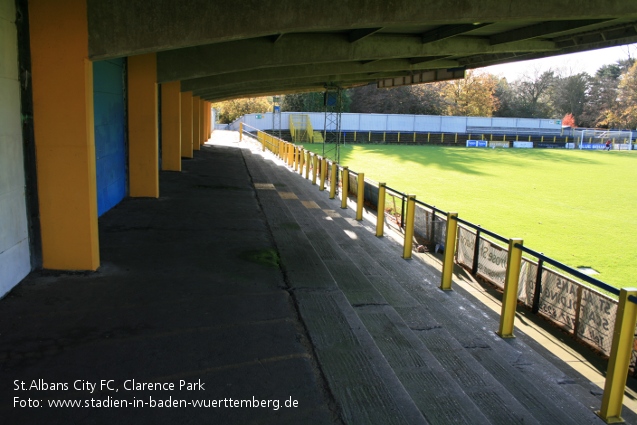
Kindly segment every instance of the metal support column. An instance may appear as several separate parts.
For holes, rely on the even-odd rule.
[[[341,135],[342,99],[342,89],[339,87],[326,87],[324,94],[325,117],[323,135],[324,142],[323,147],[323,157],[327,157],[336,163],[340,163],[340,146],[343,142]]]

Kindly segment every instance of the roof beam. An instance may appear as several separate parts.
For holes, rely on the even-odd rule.
[[[428,56],[424,57],[420,57],[410,58],[409,60],[410,64],[415,65],[425,63],[429,63],[450,57],[451,56]]]
[[[348,38],[351,43],[359,41],[381,30],[383,27],[378,27],[376,28],[362,28],[353,30],[349,33]]]
[[[461,24],[459,25],[448,25],[440,27],[422,34],[421,36],[421,40],[423,44],[430,43],[450,38],[491,24]]]
[[[233,99],[251,97],[255,97],[290,94],[308,92],[323,91],[323,85],[314,85],[316,86],[298,87],[287,89],[274,91],[266,89],[259,91],[249,90],[245,93],[239,93],[229,94],[219,93],[199,96],[203,99],[214,103]]]
[[[384,78],[390,78],[407,76],[411,74],[404,71],[393,71],[395,72],[375,73],[370,75],[369,73],[346,74],[283,79],[264,82],[260,81],[252,81],[235,84],[228,84],[200,90],[193,90],[193,96],[199,96],[207,93],[230,92],[242,92],[247,88],[252,88],[256,89],[263,88],[274,90],[278,88],[302,87],[319,84],[326,85],[337,85],[368,82]]]
[[[162,52],[157,54],[158,71],[158,83],[181,80],[220,74],[287,65],[318,64],[332,62],[342,62],[434,56],[448,56],[512,52],[520,50],[534,52],[555,51],[555,44],[550,41],[533,40],[516,43],[509,43],[499,46],[491,46],[486,39],[460,36],[450,39],[422,45],[416,37],[377,35],[356,43],[350,43],[339,34],[288,34],[274,45],[269,38],[251,39]]]
[[[561,21],[550,21],[493,35],[489,39],[491,45],[495,45],[525,40],[576,29],[608,21],[607,19],[595,19],[593,20]]]
[[[590,48],[597,48],[608,47],[614,45],[633,43],[637,37],[637,29],[634,23],[602,29],[601,30],[588,32],[583,34],[559,37],[555,39],[556,45],[563,49],[567,48],[588,46]]]
[[[282,79],[332,75],[337,74],[349,74],[371,72],[383,72],[416,71],[437,68],[454,68],[460,66],[457,60],[432,60],[411,65],[407,59],[394,59],[366,64],[358,62],[346,62],[328,63],[312,65],[286,66],[252,70],[186,80],[181,80],[181,91],[187,91],[198,90],[225,85],[256,81],[264,82]]]

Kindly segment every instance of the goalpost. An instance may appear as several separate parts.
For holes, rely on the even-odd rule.
[[[606,144],[609,140],[611,143],[611,149],[618,150],[629,150],[633,147],[631,145],[633,138],[633,132],[626,130],[595,130],[588,129],[577,131],[579,148],[579,149],[596,150],[602,150],[607,148]]]

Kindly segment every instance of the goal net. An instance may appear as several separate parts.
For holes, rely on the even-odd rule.
[[[621,150],[630,150],[632,141],[634,136],[632,131],[622,130],[582,130],[576,133],[577,139],[580,149],[607,149],[607,142],[610,142],[610,149]]]

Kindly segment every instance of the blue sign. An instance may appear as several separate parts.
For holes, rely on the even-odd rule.
[[[279,105],[275,105],[274,108],[274,113],[279,113],[280,111],[280,107]]]
[[[488,142],[485,140],[467,140],[466,145],[466,147],[476,147],[481,148],[479,147],[485,148],[488,146]]]
[[[590,150],[602,150],[606,148],[605,144],[601,143],[594,143],[592,144],[588,143],[584,143],[580,144],[580,146],[581,149]]]

